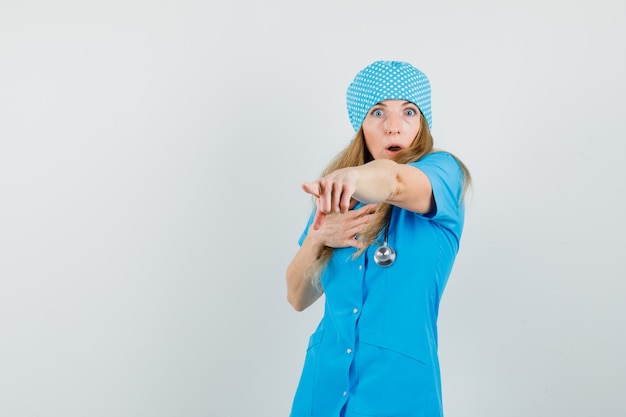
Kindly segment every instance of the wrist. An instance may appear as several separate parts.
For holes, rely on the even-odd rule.
[[[309,250],[318,255],[321,251],[326,245],[321,236],[320,236],[311,228],[308,233],[304,241],[303,242],[303,246],[308,246]]]

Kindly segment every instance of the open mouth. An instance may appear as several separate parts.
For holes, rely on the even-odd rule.
[[[400,146],[394,145],[390,145],[392,146],[388,146],[387,149],[388,151],[395,152],[400,151],[402,148]]]

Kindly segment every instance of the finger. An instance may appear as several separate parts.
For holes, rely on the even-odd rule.
[[[339,207],[341,213],[346,213],[350,208],[350,206],[352,198],[352,193],[350,192],[344,187],[343,193],[342,194],[340,198]]]
[[[338,184],[333,184],[333,187],[331,195],[331,211],[336,213],[341,212],[340,206],[341,198],[343,193],[343,189],[342,185]]]
[[[319,183],[319,197],[318,208],[324,213],[332,213],[331,207],[332,201],[332,182],[328,182],[327,180],[321,180]]]
[[[314,230],[319,230],[319,229],[322,225],[326,217],[326,214],[321,211],[320,210],[318,206],[312,226]]]
[[[313,183],[303,183],[301,186],[304,191],[318,198],[320,197],[320,190],[319,183],[315,182],[311,182]]]
[[[371,218],[363,217],[362,217],[358,219],[355,219],[354,223],[351,224],[350,227],[345,230],[345,231],[348,235],[353,237],[357,235],[363,231],[367,226],[371,220]]]
[[[345,241],[345,243],[347,246],[351,246],[360,249],[365,247],[365,242],[359,240],[355,238],[353,238]]]
[[[367,209],[365,210],[372,213],[374,212],[378,209],[379,205],[378,203],[374,203],[372,204],[367,204],[362,207],[365,209]]]
[[[378,204],[368,204],[363,206],[356,210],[355,209],[355,214],[358,216],[375,213],[378,207]]]

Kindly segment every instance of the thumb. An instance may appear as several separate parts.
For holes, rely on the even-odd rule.
[[[316,212],[314,220],[312,226],[314,230],[318,230],[322,225],[325,219],[326,215],[325,213],[321,212],[318,207]]]

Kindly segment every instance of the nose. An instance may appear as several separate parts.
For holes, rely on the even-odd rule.
[[[396,134],[400,133],[401,120],[399,116],[393,113],[387,118],[386,123],[386,132],[389,134]]]

